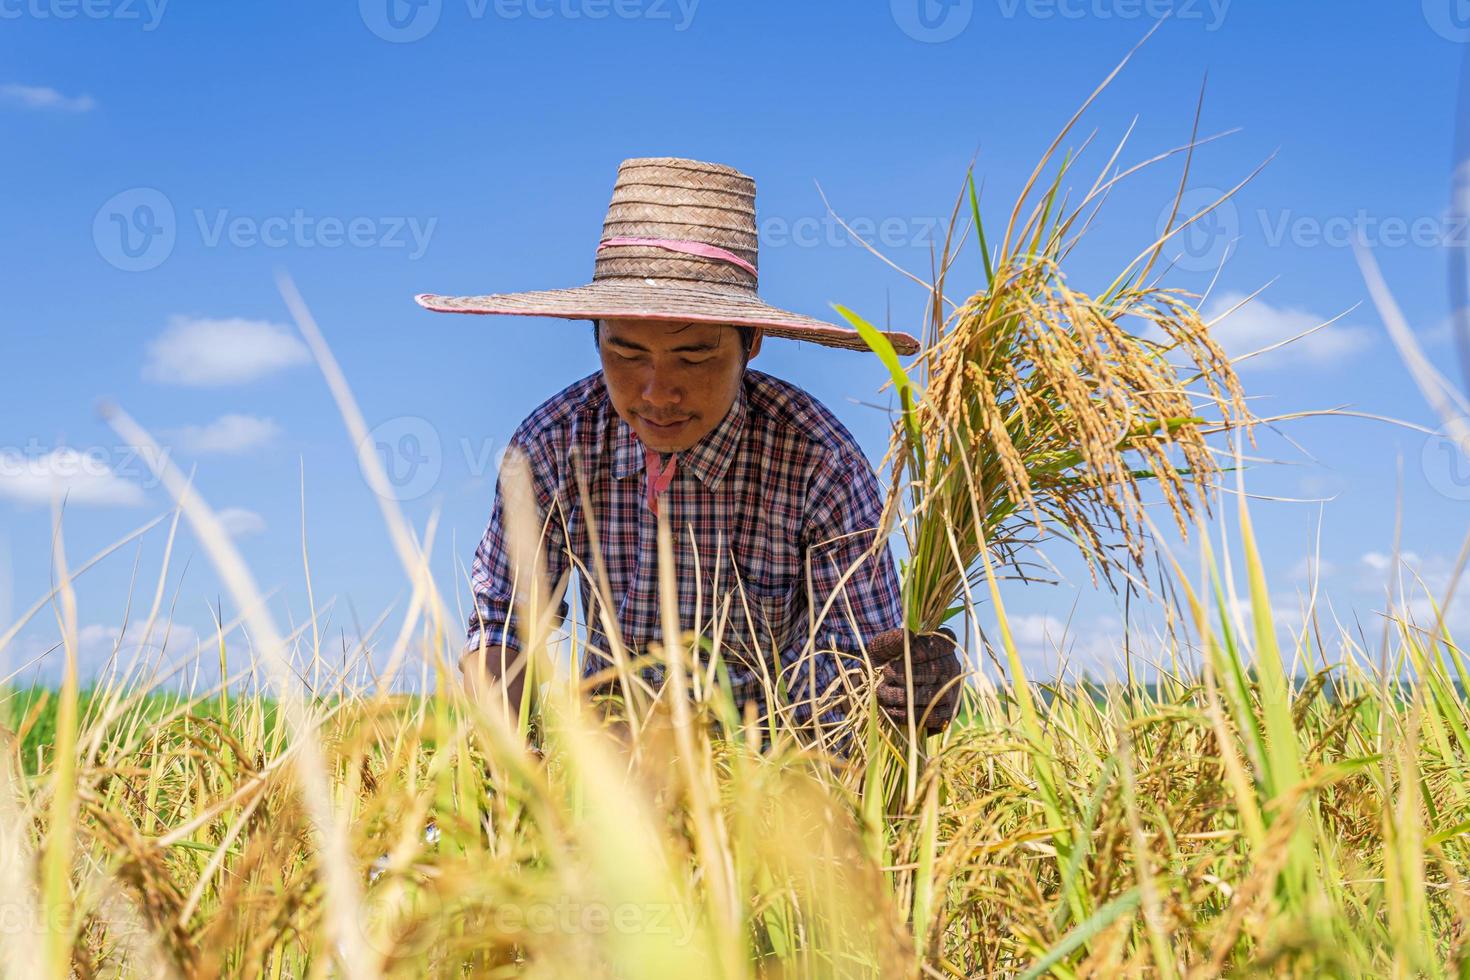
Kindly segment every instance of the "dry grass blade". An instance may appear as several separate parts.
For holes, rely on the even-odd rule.
[[[0,966],[8,977],[43,977],[47,975],[44,948],[28,939],[44,920],[40,908],[40,897],[35,885],[36,859],[28,801],[23,796],[21,782],[13,764],[16,746],[11,738],[7,737],[0,753],[0,883],[15,924],[22,927],[0,930]]]
[[[361,895],[355,862],[346,841],[344,824],[337,817],[315,719],[308,710],[299,680],[289,665],[287,647],[266,606],[253,577],[223,525],[193,487],[159,449],[152,437],[119,408],[109,408],[105,414],[115,431],[131,445],[146,449],[144,456],[183,511],[252,630],[276,692],[296,753],[294,771],[321,850],[321,867],[329,897],[327,914],[333,954],[340,958],[347,976],[355,979],[376,977],[376,968],[360,940]]]

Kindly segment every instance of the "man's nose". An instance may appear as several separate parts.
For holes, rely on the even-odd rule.
[[[651,370],[648,375],[644,384],[643,399],[652,406],[665,407],[674,406],[682,400],[683,391],[678,383],[665,372]]]

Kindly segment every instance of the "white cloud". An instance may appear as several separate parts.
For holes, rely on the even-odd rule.
[[[1399,616],[1407,612],[1410,620],[1427,629],[1435,622],[1434,604],[1443,599],[1453,581],[1455,560],[1442,554],[1421,555],[1413,551],[1399,552],[1396,563],[1393,555],[1379,551],[1370,551],[1360,555],[1354,587],[1362,592],[1375,594],[1381,601],[1392,601]],[[1462,641],[1470,630],[1470,576],[1462,576],[1458,583],[1449,608],[1444,610],[1445,622]]]
[[[1433,554],[1424,556],[1410,549],[1394,555],[1379,551],[1368,551],[1361,555],[1355,586],[1361,590],[1382,594],[1386,587],[1397,589],[1401,580],[1405,590],[1411,594],[1429,589],[1438,599],[1449,585],[1453,574],[1454,562],[1444,555]]]
[[[1461,215],[1470,213],[1470,158],[1460,162],[1452,174],[1452,200],[1456,211]]]
[[[1459,314],[1449,313],[1436,322],[1417,331],[1419,343],[1426,346],[1450,345],[1456,343],[1456,334],[1463,323],[1470,322],[1470,308],[1460,309]]]
[[[1070,675],[1077,679],[1086,674],[1097,676],[1110,676],[1118,672],[1124,646],[1121,620],[1111,615],[1097,615],[1088,623],[1075,618],[1068,621],[1046,613],[1008,612],[1006,617],[1017,651],[1033,681],[1053,679],[1060,664],[1064,663]],[[1003,654],[1000,638],[994,624],[981,620],[999,656]],[[1142,653],[1144,644],[1135,642],[1135,652]],[[1151,656],[1156,652],[1151,646],[1146,653]]]
[[[234,507],[221,509],[216,515],[230,535],[237,537],[263,533],[266,528],[266,523],[263,517],[257,513],[243,508]]]
[[[42,456],[27,456],[17,452],[0,452],[0,496],[28,504],[48,504],[52,499],[64,497],[71,504],[107,506],[112,505],[134,506],[145,502],[142,488],[116,474],[106,460],[94,454],[80,452],[69,447],[60,447]]]
[[[240,414],[227,414],[205,425],[189,425],[168,431],[165,435],[183,451],[199,454],[237,454],[267,445],[279,435],[281,429],[272,419]]]
[[[1247,293],[1227,292],[1214,297],[1200,314],[1207,323],[1212,323],[1215,337],[1233,358],[1286,340],[1331,320],[1301,308],[1272,306],[1258,297],[1234,309],[1246,299]],[[1373,343],[1374,333],[1370,328],[1346,324],[1338,321],[1291,342],[1280,348],[1242,362],[1242,367],[1281,368],[1305,364],[1319,366],[1336,364],[1369,347]]]
[[[78,677],[84,684],[102,680],[104,671],[116,670],[117,676],[145,677],[166,674],[170,665],[193,661],[199,649],[201,637],[195,629],[187,625],[159,620],[145,633],[145,624],[138,621],[130,622],[125,630],[115,625],[87,624],[78,628],[76,656]],[[59,680],[64,662],[64,649],[58,646],[37,668],[38,680]],[[45,645],[46,649],[59,642],[59,636],[52,636]],[[11,665],[18,668],[24,664],[22,660]]]
[[[1300,595],[1291,595],[1283,593],[1268,593],[1267,600],[1270,623],[1275,629],[1282,652],[1289,655],[1290,651],[1285,641],[1284,631],[1298,630],[1305,621],[1307,595],[1304,589]],[[1228,604],[1238,626],[1245,630],[1248,645],[1255,646],[1255,628],[1253,600],[1248,591],[1240,591]]]
[[[1393,557],[1385,553],[1377,551],[1369,551],[1360,556],[1360,562],[1369,571],[1381,574],[1389,570],[1393,563]],[[1414,552],[1401,552],[1398,559],[1411,565],[1417,565],[1420,557]]]
[[[1289,572],[1289,576],[1293,580],[1309,582],[1313,579],[1322,580],[1334,575],[1337,570],[1337,565],[1332,561],[1311,556],[1303,556],[1295,562]]]
[[[1054,616],[1043,614],[1012,614],[1007,616],[1007,622],[1011,630],[1013,639],[1019,647],[1044,647],[1051,648],[1063,639],[1067,632],[1066,624]]]
[[[0,84],[0,102],[18,106],[25,109],[79,113],[89,111],[95,107],[95,101],[90,95],[82,95],[73,97],[64,95],[54,88],[16,84]]]
[[[192,386],[213,386],[246,383],[290,367],[310,363],[311,357],[306,345],[283,326],[269,322],[239,318],[215,319],[174,315],[164,333],[150,342],[143,377],[149,381]]]

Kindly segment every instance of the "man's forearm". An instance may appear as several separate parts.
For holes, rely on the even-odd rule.
[[[507,709],[512,719],[518,716],[524,690],[524,665],[517,650],[504,643],[487,644],[482,634],[473,639],[461,656],[461,669],[466,689],[474,695],[486,694]]]

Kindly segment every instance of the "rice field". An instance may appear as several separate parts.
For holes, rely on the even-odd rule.
[[[1470,974],[1466,846],[1470,841],[1465,655],[1441,629],[1396,618],[1385,651],[1365,650],[1313,620],[1280,650],[1266,611],[1248,627],[1233,614],[1233,583],[1214,572],[1185,588],[1179,644],[1154,652],[1152,681],[1088,686],[1056,678],[979,680],[966,691],[965,718],[931,741],[911,787],[905,781],[903,736],[877,712],[850,718],[857,744],[849,758],[828,757],[782,729],[765,750],[711,687],[677,710],[668,690],[639,707],[637,727],[617,738],[562,678],[543,687],[535,752],[499,713],[466,698],[441,661],[438,691],[425,697],[331,687],[297,704],[297,722],[265,695],[209,692],[177,699],[118,686],[10,694],[5,702],[3,951],[7,976],[841,976],[910,977],[1144,975],[1456,976]],[[1261,601],[1266,585],[1246,522],[1240,539],[1247,601]],[[303,779],[303,737],[316,743],[317,780]],[[321,787],[323,824],[302,796]],[[316,652],[296,645],[292,652],[307,671]]]

